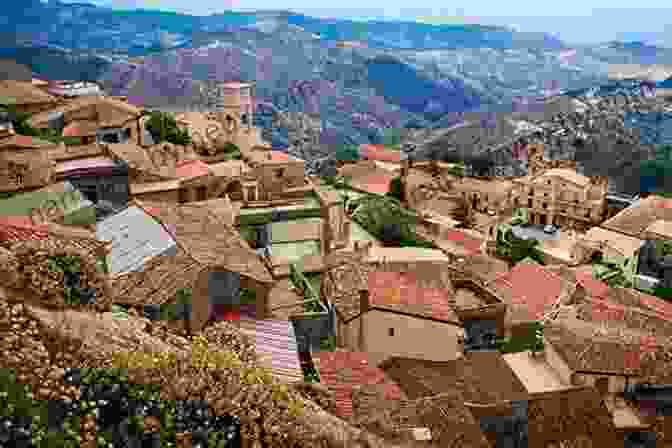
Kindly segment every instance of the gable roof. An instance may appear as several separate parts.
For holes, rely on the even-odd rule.
[[[480,249],[483,242],[484,241],[459,230],[450,229],[442,234],[442,242],[446,241],[455,246],[460,252],[468,256],[475,255],[481,253]]]
[[[369,355],[363,352],[354,352],[342,350],[338,350],[333,352],[321,351],[316,354],[314,361],[318,370],[322,383],[332,390],[335,396],[336,404],[336,414],[343,419],[350,419],[353,414],[352,398],[354,389],[360,385],[380,385],[383,389],[384,398],[388,400],[398,400],[404,396],[399,387],[393,382],[389,380],[381,370],[370,364]]]
[[[641,238],[647,227],[658,220],[672,221],[672,200],[654,195],[648,197],[637,202],[623,210],[611,218],[602,223],[601,227],[628,235],[637,238]]]
[[[177,244],[183,248],[190,256],[203,265],[228,269],[264,283],[271,283],[273,280],[270,273],[257,253],[243,240],[238,231],[219,216],[205,207],[198,206],[143,202],[135,200],[135,205],[141,207],[165,227],[170,229]]]
[[[487,448],[491,446],[483,434],[477,421],[464,405],[461,395],[448,393],[415,399],[386,400],[377,387],[368,385],[356,388],[353,394],[354,424],[391,442],[404,442],[409,440],[409,430],[416,428],[425,428],[430,431],[431,440],[413,440],[408,446],[413,448],[418,447]]]
[[[581,238],[593,242],[601,242],[613,248],[625,257],[633,256],[640,248],[642,244],[642,240],[600,227],[593,227]]]
[[[499,277],[509,272],[509,266],[505,261],[483,254],[478,254],[461,259],[463,261],[457,261],[454,266],[458,270],[462,273],[479,279],[486,283]]]
[[[64,127],[62,134],[65,137],[76,137],[95,136],[97,133],[98,125],[95,121],[91,120],[77,120],[71,122]]]
[[[0,80],[0,98],[11,103],[22,105],[33,104],[55,103],[57,99],[40,89],[36,87],[29,81]]]
[[[556,319],[544,328],[544,337],[551,344],[572,370],[623,375],[640,376],[653,382],[668,383],[672,378],[672,357],[669,350],[670,340],[663,337],[651,336],[648,330],[640,331],[620,328],[616,326],[604,325],[600,322],[587,322],[570,315],[563,315],[562,318]]]
[[[205,163],[199,160],[185,160],[176,162],[175,171],[175,177],[180,178],[190,178],[204,176],[210,174],[209,166]]]
[[[405,154],[400,151],[385,147],[384,145],[366,144],[361,144],[359,148],[360,155],[363,159],[384,162],[401,162],[405,158]]]
[[[386,194],[389,190],[389,182],[397,176],[386,169],[377,166],[374,161],[361,161],[353,164],[349,164],[342,167],[339,171],[340,175],[351,178],[351,187],[374,194]]]
[[[125,272],[111,280],[111,289],[115,298],[115,302],[138,306],[149,304],[162,304],[175,302],[177,291],[184,288],[192,288],[201,272],[204,268],[179,248],[173,253],[162,253],[146,260],[137,271]]]
[[[448,279],[441,280],[431,275],[423,276],[417,271],[413,272],[397,271],[388,268],[384,270],[377,270],[369,273],[367,277],[367,283],[369,294],[369,306],[374,309],[398,312],[413,316],[426,317],[441,321],[459,323],[459,319],[450,305],[451,297],[454,293]]]
[[[103,220],[96,225],[96,233],[99,239],[112,241],[112,248],[109,261],[109,270],[111,274],[121,274],[141,270],[144,263],[166,252],[175,250],[175,241],[167,231],[140,207],[132,205],[126,209]]]
[[[514,306],[521,305],[527,309],[530,320],[537,320],[550,310],[555,303],[560,297],[567,284],[558,276],[535,263],[518,263],[507,273],[493,280],[489,283],[506,303]]]
[[[63,104],[50,110],[33,115],[29,121],[32,126],[37,128],[46,127],[54,116],[63,115],[66,121],[70,121],[69,114],[88,108],[91,113],[90,119],[95,121],[98,127],[112,127],[121,125],[130,119],[139,117],[142,113],[142,109],[114,98],[106,96],[93,95],[89,96],[83,96],[70,100]]]
[[[175,178],[175,170],[168,167],[157,167],[145,148],[133,143],[121,143],[117,144],[107,144],[103,145],[104,149],[108,151],[112,157],[116,158],[126,163],[129,168],[154,176],[162,180],[169,180]]]
[[[379,366],[410,398],[416,398],[430,396],[443,393],[460,393],[465,402],[469,402],[481,404],[490,404],[510,400],[526,400],[529,395],[525,387],[498,351],[475,351],[467,353],[462,357],[452,361],[430,361],[407,358],[393,357],[382,362]]]
[[[592,387],[579,387],[563,390],[533,394],[528,401],[528,445],[536,447],[545,447],[552,443],[564,442],[577,446],[589,448],[596,448],[604,446],[615,446],[618,440],[611,415],[596,389]]]
[[[645,230],[645,232],[654,234],[662,236],[668,239],[672,239],[672,220],[667,220],[657,219],[650,224]]]
[[[401,262],[369,263],[363,260],[346,260],[341,264],[336,264],[327,269],[322,280],[324,286],[325,298],[335,305],[337,314],[346,322],[360,315],[362,311],[359,290],[369,291],[369,308],[395,312],[418,317],[443,321],[457,324],[460,320],[450,306],[448,300],[451,289],[448,277],[449,268],[447,264],[442,262]]]

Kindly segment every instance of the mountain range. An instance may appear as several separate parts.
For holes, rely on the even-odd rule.
[[[208,80],[255,80],[260,111],[256,120],[276,146],[288,146],[287,131],[273,126],[273,111],[300,112],[320,118],[324,139],[339,143],[380,142],[385,128],[447,126],[457,123],[465,111],[506,110],[520,97],[537,97],[562,91],[588,88],[608,80],[610,64],[672,64],[672,50],[636,43],[610,43],[572,48],[548,34],[518,32],[504,27],[480,25],[435,25],[411,22],[361,22],[338,19],[322,19],[285,11],[228,12],[203,17],[149,10],[120,11],[83,3],[68,4],[31,0],[5,5],[5,28],[13,31],[3,33],[0,55],[30,66],[35,73],[46,79],[97,79],[109,93],[129,96],[129,100],[159,108],[205,108],[208,100],[203,97],[203,83]]]

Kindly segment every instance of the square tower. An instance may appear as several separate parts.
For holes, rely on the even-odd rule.
[[[254,108],[253,83],[225,82],[216,84],[215,105],[216,115],[225,132],[233,141],[237,140],[236,137],[242,134],[251,132],[252,128]]]

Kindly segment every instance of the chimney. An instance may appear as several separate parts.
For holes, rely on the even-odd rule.
[[[369,292],[367,289],[361,289],[359,290],[360,302],[360,312],[363,313],[368,311],[370,307]]]

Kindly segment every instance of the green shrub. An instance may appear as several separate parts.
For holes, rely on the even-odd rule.
[[[167,141],[167,142],[179,145],[187,145],[191,143],[191,138],[187,129],[183,130],[178,127],[175,119],[169,114],[161,112],[151,112],[149,120],[146,121],[145,127],[149,132],[156,143]]]
[[[390,181],[389,188],[389,192],[386,194],[400,201],[404,201],[405,200],[402,180],[400,176],[397,176]]]

